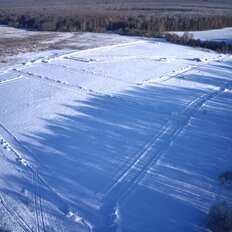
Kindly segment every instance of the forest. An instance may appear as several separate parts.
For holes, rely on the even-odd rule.
[[[141,1],[135,0],[120,0],[116,1],[110,0],[70,0],[64,1],[40,0],[36,1],[30,0],[2,0],[0,4],[0,23],[14,27],[20,27],[44,31],[95,32],[100,32],[113,31],[120,34],[150,36],[157,36],[162,35],[164,31],[170,31],[202,30],[228,27],[232,27],[232,1],[228,0],[195,0],[197,1],[183,0],[178,1],[176,0],[145,0]]]

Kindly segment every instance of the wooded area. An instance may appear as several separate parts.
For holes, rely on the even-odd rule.
[[[32,0],[2,0],[0,4],[0,23],[15,27],[21,27],[35,29],[45,31],[68,31],[72,32],[81,31],[96,32],[115,31],[121,34],[152,36],[160,35],[165,31],[198,30],[214,29],[232,26],[232,1],[228,0],[221,1],[217,0],[197,0],[193,2],[189,0],[168,0],[164,1],[158,0],[146,0],[142,1],[134,0],[117,1],[107,0],[89,0],[85,1],[81,0],[73,1],[75,0],[63,1],[57,0],[55,4],[50,0],[46,1],[40,0],[35,2]]]

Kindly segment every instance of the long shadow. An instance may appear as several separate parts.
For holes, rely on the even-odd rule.
[[[132,168],[138,163],[146,166],[155,157],[156,153],[143,156],[149,148],[153,141],[163,143],[166,137],[158,136],[164,126],[178,128],[183,111],[189,103],[203,95],[207,95],[210,90],[178,87],[158,84],[152,86],[142,87],[118,94],[113,97],[106,96],[92,95],[84,100],[79,100],[65,105],[68,114],[56,113],[56,119],[43,119],[46,125],[45,132],[39,132],[35,134],[27,135],[33,143],[25,141],[21,141],[39,160],[37,168],[40,177],[44,181],[41,185],[42,198],[65,213],[69,209],[76,211],[96,227],[92,228],[97,231],[114,231],[118,229],[115,222],[117,218],[116,207],[119,201],[125,194],[130,195],[125,188],[134,188],[131,180],[137,180],[138,172],[147,170]],[[213,76],[203,77],[191,75],[185,75],[185,80],[194,83],[211,83],[217,85],[222,82],[228,82],[227,78],[220,80]],[[10,181],[17,183],[17,178],[10,177]],[[32,190],[32,185],[27,188]],[[61,200],[64,204],[60,204]]]

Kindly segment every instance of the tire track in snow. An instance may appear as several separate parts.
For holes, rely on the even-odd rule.
[[[45,78],[45,81],[53,82],[58,85],[64,87],[68,89],[78,90],[78,92],[80,92],[85,91],[85,92],[97,94],[102,96],[106,96],[108,95],[104,94],[94,91],[82,88],[81,86],[76,86],[70,85],[64,82],[58,81],[60,80],[47,79],[44,76],[39,76],[38,80],[39,79],[43,79]],[[164,140],[165,136],[167,136],[171,141],[172,139],[172,135],[174,139],[180,132],[183,128],[179,127],[174,127],[174,125],[172,124],[168,124],[163,128],[164,132],[162,136],[162,129],[160,130],[161,134],[157,141],[157,143],[161,141],[158,140]],[[139,153],[142,153],[140,158],[134,162],[134,166],[133,169],[135,170],[139,169],[143,162],[147,162],[145,158],[151,151],[155,145],[152,142],[150,146],[148,144],[144,146],[147,147],[147,150],[145,149]],[[129,170],[127,174],[124,175],[124,177],[120,178],[119,184],[125,181],[128,176],[131,176],[130,173],[134,174]],[[137,179],[135,178],[136,183],[140,182],[139,181],[146,172],[146,169],[145,172],[138,175]],[[127,191],[122,195],[120,196],[118,201],[122,201],[120,200],[125,198],[124,197],[129,191]],[[190,112],[192,108],[195,103],[194,104],[194,100],[189,106],[189,110]],[[130,101],[130,103],[136,104],[140,104],[139,103],[132,101]],[[109,97],[114,97],[112,98],[118,99],[117,97],[111,96],[109,94]],[[119,99],[125,102],[127,102],[127,100],[123,99]],[[33,74],[34,75],[38,75],[32,73],[32,78],[34,78]],[[109,191],[109,196],[111,196],[111,191]],[[113,210],[113,212],[117,212],[117,210]],[[167,144],[169,145],[172,143],[170,142]],[[189,111],[184,112],[187,114],[188,112]],[[154,160],[155,163],[158,160]],[[130,189],[134,187],[132,185]],[[191,70],[187,70],[186,72],[190,71]],[[175,76],[180,75],[179,73]],[[163,153],[165,151],[165,147],[164,149]],[[165,131],[166,127],[167,131]],[[162,149],[160,152],[162,153]],[[124,187],[120,187],[120,189],[122,188]],[[200,100],[197,101],[200,102]],[[153,162],[152,159],[151,162]]]
[[[54,79],[44,76],[39,75],[34,73],[29,72],[25,72],[21,70],[17,69],[14,69],[15,72],[19,72],[22,73],[35,80],[43,81],[47,83],[53,84],[55,86],[62,88],[82,94],[88,94],[97,96],[106,97],[110,99],[114,99],[120,102],[126,103],[126,104],[135,106],[139,106],[152,109],[152,110],[156,110],[156,108],[150,106],[142,103],[140,103],[134,100],[128,99],[126,99],[122,97],[117,96],[99,92],[94,90],[85,88],[81,86],[77,85],[67,84],[69,83],[60,80]]]
[[[57,79],[55,79],[45,76],[41,75],[31,72],[26,72],[20,69],[18,69],[14,68],[13,71],[26,75],[33,79],[42,81],[50,83],[58,87],[70,90],[71,91],[77,92],[81,94],[85,93],[90,94],[98,95],[99,96],[112,98],[119,101],[132,105],[135,105],[144,107],[149,108],[153,110],[157,110],[156,108],[146,105],[140,102],[140,103],[134,100],[128,99],[126,99],[122,97],[100,92],[90,89],[84,87],[80,85],[70,84],[68,82]],[[176,72],[179,72],[176,74],[174,74],[170,76],[166,76],[169,78],[161,80],[156,80],[152,81],[152,79],[141,83],[130,84],[135,87],[139,85],[154,84],[158,84],[164,82],[165,82],[171,79],[182,75],[203,66],[208,65],[216,60],[221,60],[225,58],[224,56],[218,56],[202,64],[191,66]],[[46,62],[45,62],[45,64],[51,64]]]
[[[98,73],[97,72],[85,69],[84,69],[79,70],[83,73],[92,74],[92,75],[102,77],[113,80],[120,82],[126,83],[129,84],[134,84],[131,82],[129,82],[125,80],[122,80],[122,79],[110,76],[108,74],[104,74]],[[68,72],[76,74],[81,74],[79,73],[78,72],[78,71],[72,68],[68,67],[69,68],[64,68],[62,65],[50,63],[46,63],[46,64],[55,66],[63,68],[65,72]]]
[[[85,88],[81,86],[77,85],[67,84],[69,83],[60,80],[54,79],[44,76],[39,75],[34,73],[29,72],[25,72],[21,70],[17,69],[12,70],[16,72],[22,73],[26,76],[27,74],[28,78],[30,78],[34,80],[42,81],[46,83],[48,83],[54,86],[65,89],[71,91],[81,94],[88,94],[93,97],[98,96],[110,99],[113,99],[121,103],[122,103],[133,106],[139,107],[143,107],[146,109],[150,109],[154,111],[155,111],[158,109],[152,106],[148,105],[147,105],[141,102],[127,98],[119,96],[111,95],[112,94],[103,93],[90,89]]]
[[[97,73],[97,72],[85,69],[81,69],[80,71],[86,73],[91,74],[95,76],[98,76],[114,80],[118,81],[132,85],[143,85],[147,83],[155,83],[164,82],[169,80],[180,75],[206,65],[215,60],[216,58],[202,64],[190,66],[188,66],[177,71],[172,71],[175,73],[172,75],[166,75],[159,77],[162,79],[151,79],[145,80],[140,83],[135,83],[126,81],[119,78],[113,77],[103,73]],[[47,65],[50,65],[59,67],[63,69],[65,71],[63,72],[68,72],[76,74],[80,74],[78,71],[73,68],[67,67],[63,65],[59,64],[52,63],[50,62],[54,59],[45,59],[41,61],[41,62]],[[88,59],[80,57],[65,57],[62,59],[66,59],[78,62],[81,62],[90,63],[95,61],[91,59]],[[162,59],[152,59],[155,61],[162,61],[163,57]],[[142,59],[139,57],[134,57],[133,55],[133,59]],[[222,59],[221,55],[220,57],[219,55],[218,59]],[[147,58],[147,59],[151,60],[148,58]]]
[[[160,141],[164,135],[168,133],[169,125],[167,124],[169,123],[165,124],[151,140],[152,141],[150,141],[144,145],[142,149],[136,153],[133,157],[136,157],[135,161],[130,165],[116,181],[105,193],[104,195],[107,196],[114,192],[115,192],[116,188],[120,185],[121,182],[125,181],[128,176],[131,176],[131,172],[138,170],[139,167],[143,165],[140,164],[144,162],[146,158],[146,154],[151,150],[154,144],[160,142]]]
[[[72,85],[67,83],[67,82],[56,79],[51,78],[46,76],[44,76],[34,73],[30,72],[26,72],[22,70],[18,69],[13,69],[13,71],[21,73],[28,76],[33,79],[43,81],[45,82],[54,84],[56,86],[67,89],[73,91],[77,92],[82,93],[82,91],[92,93],[93,95],[93,93],[97,94],[99,92],[95,92],[94,90],[84,88],[84,87],[77,85]]]
[[[170,75],[168,75],[160,76],[159,79],[149,79],[142,82],[137,85],[143,85],[155,83],[160,83],[165,82],[169,80],[177,77],[189,72],[205,66],[211,64],[211,63],[216,61],[225,59],[225,57],[220,55],[217,57],[215,57],[206,62],[201,63],[198,65],[188,66],[179,70],[174,71],[174,74]]]
[[[1,144],[6,150],[11,152],[12,153],[16,156],[16,161],[21,165],[28,168],[32,174],[33,178],[33,187],[34,203],[35,213],[36,227],[36,231],[38,232],[42,231],[46,232],[45,227],[44,220],[41,197],[39,181],[40,181],[38,174],[28,162],[11,146],[0,134],[0,140]],[[13,135],[5,128],[0,124],[0,129],[3,129],[8,136],[10,136],[16,141],[13,141],[19,143]],[[17,145],[21,146],[23,145],[19,144]]]
[[[71,57],[76,57],[72,55],[79,54],[77,55],[95,52],[100,50],[101,52],[103,51],[107,51],[112,49],[113,48],[122,48],[126,46],[137,45],[142,44],[148,42],[145,40],[139,40],[137,41],[127,42],[121,43],[110,45],[100,47],[92,48],[87,49],[75,52],[67,53],[69,54],[65,54],[58,56],[61,58],[65,58],[71,55],[73,56]],[[156,41],[155,41],[156,43],[158,42]],[[153,41],[154,43],[154,40]]]
[[[0,84],[3,84],[18,80],[22,79],[23,77],[23,75],[19,75],[13,78],[9,79],[0,80]]]
[[[136,45],[138,44],[142,44],[146,42],[146,40],[141,40],[140,38],[140,40],[129,42],[124,42],[116,44],[109,45],[92,48],[76,51],[67,52],[64,54],[60,54],[58,53],[52,54],[46,57],[39,57],[35,59],[33,58],[29,59],[24,65],[28,65],[45,61],[45,62],[50,61],[50,62],[55,60],[62,59],[69,59],[70,57],[75,59],[75,58],[80,61],[80,57],[76,57],[72,55],[79,54],[83,54],[95,52],[100,50],[101,52],[104,51],[110,50],[113,48],[121,47],[122,48],[126,46]],[[83,58],[81,58],[83,62],[87,62],[90,60]],[[155,43],[157,44],[158,42],[154,40],[152,40],[155,45]]]
[[[36,218],[37,230],[38,232],[43,231],[45,232],[45,226],[43,212],[42,204],[41,199],[40,187],[38,173],[33,172],[33,179],[34,185],[33,183],[34,193],[34,203],[36,214]]]
[[[122,201],[124,201],[133,188],[139,183],[150,168],[155,165],[167,149],[168,149],[175,139],[188,124],[190,120],[194,113],[202,107],[202,105],[209,101],[224,91],[230,84],[230,82],[227,82],[216,88],[208,93],[202,95],[190,102],[183,110],[180,115],[180,119],[176,122],[169,122],[165,124],[153,138],[152,140],[145,144],[143,148],[135,154],[136,160],[120,175],[109,189],[105,193],[105,199],[106,205],[102,207],[102,212],[103,216],[107,219],[118,207]],[[116,214],[111,223],[105,222],[106,232],[108,227],[112,227],[113,224],[117,228],[119,227],[115,223],[114,219],[117,215]]]
[[[43,217],[43,212],[42,208],[41,197],[39,193],[39,187],[40,189],[38,175],[34,169],[19,153],[19,152],[14,149],[4,138],[0,133],[0,135],[0,142],[4,149],[12,153],[16,156],[16,161],[22,166],[26,167],[32,173],[33,177],[33,185],[34,203],[35,211],[36,227],[38,232],[43,231],[45,231],[45,227]],[[9,139],[9,136],[15,140],[14,142],[18,142],[14,136],[4,127],[0,124],[0,132],[4,132],[5,137],[7,133]],[[19,146],[22,146],[20,143]]]
[[[30,155],[38,161],[35,156],[16,139],[13,134],[11,134],[0,122],[0,140],[1,144],[6,150],[10,152],[16,157],[16,161],[22,166],[27,168],[32,173],[33,177],[34,200],[36,225],[37,232],[43,231],[44,232],[46,231],[45,227],[41,193],[41,182],[45,186],[52,196],[54,201],[59,202],[58,207],[66,217],[80,225],[84,226],[87,230],[92,231],[92,225],[85,219],[77,213],[71,211],[68,205],[59,194],[54,191],[31,165],[23,158],[20,153]],[[11,146],[7,141],[11,141],[11,142],[16,148],[16,149]],[[46,168],[50,174],[50,169],[46,166],[45,169]],[[59,226],[53,225],[59,228]],[[6,142],[5,137],[7,140]],[[20,152],[19,154],[18,149]]]
[[[16,151],[12,149],[12,148],[6,140],[0,135],[0,145],[7,151],[13,154],[14,157],[18,164],[19,164],[22,166],[26,166],[26,160],[21,158],[18,157],[20,157]],[[25,178],[29,177],[24,173],[23,174],[22,169],[19,169],[15,164],[17,163],[11,163],[10,161],[9,165],[13,168],[18,172],[20,172],[20,176],[21,175]],[[15,213],[10,213],[11,211],[11,210],[7,208],[7,204],[5,204],[3,205],[5,209],[8,213],[9,214],[10,214],[12,218],[13,216],[13,220],[16,221],[17,224],[21,225],[17,218],[15,220],[14,217]],[[3,152],[1,152],[2,156],[5,160],[7,163],[9,162],[7,158],[8,155]],[[34,186],[33,184],[33,180],[34,176],[32,173],[32,186]],[[20,220],[23,220],[26,224],[25,220],[21,219],[21,217],[20,216]],[[36,219],[36,215],[34,215],[35,221]],[[1,194],[1,198],[4,199],[4,198]],[[19,207],[20,211],[22,210],[24,210]],[[33,194],[34,196],[34,192],[33,190]],[[4,204],[4,200],[2,200],[3,202]],[[1,128],[1,123],[0,126]],[[37,225],[37,220],[36,223]],[[29,224],[28,226],[30,227]],[[33,229],[32,231],[34,231]]]
[[[21,216],[14,211],[9,205],[9,204],[6,203],[1,193],[0,194],[0,202],[3,206],[4,208],[7,212],[17,224],[21,227],[23,231],[28,232],[34,232],[34,231]]]
[[[59,80],[60,79],[55,79],[42,75],[37,74],[32,72],[26,72],[20,69],[13,69],[13,71],[26,75],[31,78],[33,79],[42,81],[53,84],[58,87],[59,87],[73,91],[80,93],[82,93],[84,92],[88,94],[93,94],[106,97],[111,97],[118,98],[109,94],[101,93],[97,91],[90,89],[88,89],[80,85],[70,84],[68,82]]]

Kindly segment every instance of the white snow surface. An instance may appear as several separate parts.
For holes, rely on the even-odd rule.
[[[189,33],[193,34],[194,38],[195,39],[199,39],[203,41],[212,41],[221,42],[223,41],[229,44],[232,44],[232,29],[230,26],[229,28],[217,29],[213,30],[201,31],[189,31]],[[182,35],[183,35],[184,32],[176,32],[177,34]]]
[[[232,122],[232,56],[220,54],[199,49],[176,45],[150,39],[135,39],[130,42],[73,52],[58,51],[31,55],[27,62],[2,70],[0,76],[0,200],[1,226],[12,231],[76,231],[128,231],[132,232],[149,231],[173,232],[180,231],[207,231],[205,220],[211,205],[220,200],[232,200],[232,189],[231,182],[221,186],[217,178],[221,173],[232,169]]]

